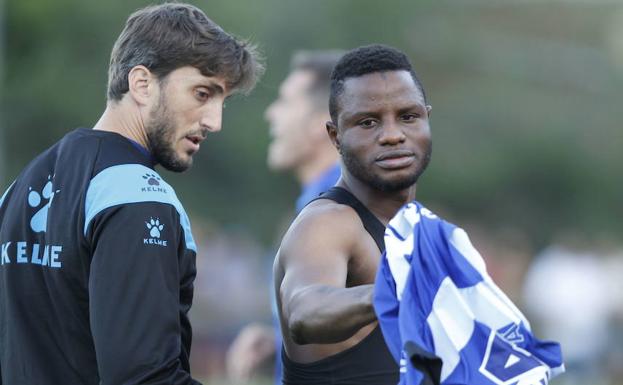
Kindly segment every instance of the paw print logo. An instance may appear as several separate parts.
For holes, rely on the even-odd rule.
[[[150,186],[159,186],[161,178],[154,174],[148,173],[142,176],[147,182]]]
[[[160,223],[158,218],[155,219],[151,217],[149,222],[145,222],[147,227],[150,231],[149,233],[151,237],[156,238],[160,238],[164,225]]]
[[[29,187],[28,202],[29,206],[33,208],[38,208],[43,203],[45,204],[32,216],[30,223],[31,229],[35,232],[46,232],[47,220],[49,208],[55,195],[61,191],[59,190],[54,191],[52,180],[52,176],[48,176],[47,182],[40,192]]]

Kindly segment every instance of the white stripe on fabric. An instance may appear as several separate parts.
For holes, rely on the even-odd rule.
[[[452,372],[458,364],[460,360],[459,351],[463,349],[470,339],[474,328],[474,315],[464,301],[460,291],[453,283],[450,277],[446,277],[441,284],[434,299],[432,309],[427,319],[427,323],[431,331],[434,342],[435,350],[435,354],[443,360],[441,375],[441,381],[445,380]]]
[[[394,279],[396,286],[396,296],[400,302],[402,296],[410,269],[410,263],[405,257],[412,254],[414,245],[414,240],[413,231],[414,227],[420,220],[420,216],[414,203],[410,203],[401,210],[390,222],[386,230],[384,239],[387,252],[385,253],[391,273]]]
[[[507,313],[503,320],[514,319],[513,323],[518,323],[522,321],[527,329],[530,330],[530,326],[528,321],[521,312],[490,278],[486,270],[486,266],[482,257],[472,244],[466,232],[460,228],[456,228],[453,232],[449,241],[451,245],[463,255],[466,259],[479,273],[483,278],[485,283],[486,289],[482,288],[478,289],[481,293],[471,293],[471,303],[476,304],[481,303],[484,309],[492,305],[498,309]],[[495,322],[491,325],[498,325],[496,321],[483,318],[478,318],[485,320],[485,323],[490,322]],[[488,301],[482,304],[483,298],[478,299],[480,295],[487,297]],[[507,325],[508,321],[498,326],[501,327]],[[484,315],[485,311],[478,314]]]
[[[459,352],[464,348],[469,341],[474,329],[474,320],[486,324],[495,331],[511,323],[518,324],[525,319],[521,313],[516,313],[514,308],[509,307],[507,301],[501,300],[489,282],[482,281],[474,286],[459,289],[452,281],[450,277],[446,277],[442,282],[435,296],[432,309],[427,319],[428,324],[432,334],[435,345],[435,354],[443,359],[443,364],[441,376],[442,381],[450,375],[460,360]]]

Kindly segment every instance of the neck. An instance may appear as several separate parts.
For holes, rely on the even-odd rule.
[[[416,188],[415,184],[405,189],[401,190],[388,192],[375,189],[359,180],[343,169],[342,176],[337,185],[348,190],[360,200],[383,224],[387,225],[401,207],[415,199]]]
[[[311,183],[332,167],[338,162],[338,156],[334,148],[330,146],[329,151],[325,151],[309,161],[306,162],[297,168],[295,172],[296,178],[301,186]]]
[[[123,136],[138,143],[145,148],[149,149],[148,140],[141,111],[136,105],[128,105],[123,100],[119,102],[108,102],[105,111],[92,129],[118,133]]]

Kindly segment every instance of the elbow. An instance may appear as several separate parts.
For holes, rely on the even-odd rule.
[[[294,343],[301,345],[309,344],[308,335],[309,327],[308,323],[305,318],[296,315],[292,315],[287,323],[289,336]]]

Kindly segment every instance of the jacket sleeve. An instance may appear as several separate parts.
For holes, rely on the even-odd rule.
[[[89,282],[89,304],[90,322],[97,359],[101,385],[142,384],[164,385],[199,384],[191,378],[187,364],[181,358],[183,353],[180,296],[180,283],[183,279],[180,269],[180,254],[184,246],[184,237],[178,212],[172,205],[155,202],[141,202],[111,207],[96,216],[91,223],[90,233],[92,253]]]

